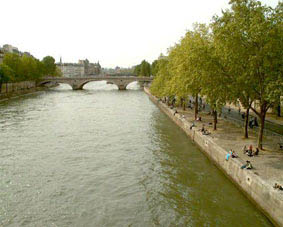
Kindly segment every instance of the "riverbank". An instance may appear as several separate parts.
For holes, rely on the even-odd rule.
[[[188,113],[190,111],[182,112],[179,109],[177,114],[165,104],[160,101],[150,93],[148,88],[144,88],[144,90],[151,100],[170,118],[180,127],[185,131],[185,132],[224,173],[246,194],[248,198],[254,202],[269,218],[275,225],[283,226],[283,217],[282,213],[283,207],[283,192],[274,189],[273,186],[275,182],[283,185],[283,153],[269,150],[265,152],[261,152],[258,157],[248,158],[243,154],[241,150],[244,144],[248,145],[253,144],[256,139],[252,134],[250,140],[242,140],[242,130],[231,123],[223,122],[218,124],[218,130],[213,132],[209,129],[212,133],[207,136],[202,134],[199,130],[202,124],[206,124],[206,127],[209,127],[208,120],[204,117],[201,123],[196,123],[196,127],[190,128],[193,121],[193,114]],[[240,158],[225,160],[226,155],[230,149],[235,150]],[[239,168],[246,162],[243,160],[251,160],[254,167],[253,171]],[[273,139],[270,144],[274,143]],[[269,148],[268,144],[264,144]]]
[[[3,84],[2,91],[2,93],[0,93],[0,101],[6,100],[12,98],[24,95],[47,90],[52,87],[56,87],[58,85],[54,84],[51,84],[47,86],[44,86],[38,87],[35,82],[21,82],[19,83],[11,84],[10,83],[8,87],[6,84]],[[23,83],[27,84],[24,86],[22,86]],[[18,84],[19,86],[16,85]]]

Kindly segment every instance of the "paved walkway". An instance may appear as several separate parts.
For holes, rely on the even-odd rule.
[[[273,127],[281,127],[281,131],[282,131],[283,123],[283,117],[279,117],[272,113],[267,113],[266,118],[266,123],[267,125],[269,130],[272,130]],[[238,108],[233,105],[227,105],[227,106],[224,107],[223,110],[227,115],[228,111],[229,106],[230,106],[231,110],[231,115],[232,113],[233,117],[236,117],[241,120],[241,114],[240,116]],[[250,114],[251,116],[255,116],[257,117],[255,113],[251,110],[250,109]],[[242,108],[241,111],[241,113],[245,112],[245,109]],[[270,126],[268,125],[269,123],[270,125]]]
[[[283,185],[283,150],[280,150],[278,144],[279,141],[283,141],[283,136],[264,136],[264,151],[260,151],[259,155],[254,157],[249,157],[241,151],[246,144],[247,148],[251,143],[255,149],[257,142],[257,137],[254,131],[249,133],[250,139],[244,139],[243,134],[243,128],[234,123],[228,121],[223,119],[219,119],[217,126],[217,130],[213,132],[213,125],[208,124],[213,122],[213,117],[203,112],[199,114],[202,118],[202,122],[194,121],[194,119],[194,114],[193,110],[184,111],[180,108],[178,108],[178,112],[184,115],[186,119],[191,123],[193,120],[199,129],[205,124],[205,128],[211,132],[211,137],[221,146],[228,151],[231,149],[233,149],[242,161],[250,160],[253,165],[254,169],[254,173],[260,176],[267,182],[271,184],[272,186],[276,183]],[[283,198],[283,192],[278,192],[282,194],[282,200]]]

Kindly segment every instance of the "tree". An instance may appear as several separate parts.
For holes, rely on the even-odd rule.
[[[161,98],[167,96],[168,96],[168,92],[166,89],[166,85],[170,80],[172,76],[169,71],[169,67],[168,66],[169,62],[168,57],[163,56],[163,57],[158,59],[158,64],[157,62],[158,67],[158,71],[154,79],[150,88],[151,93],[156,96]]]
[[[0,67],[0,94],[2,90],[2,85],[3,83],[7,83],[14,80],[14,72],[10,67],[5,64],[1,64]]]
[[[153,76],[157,76],[156,75],[158,71],[158,60],[157,60],[153,61],[153,63],[151,65],[151,72]]]
[[[39,79],[43,76],[44,70],[44,68],[41,62],[31,56],[25,55],[24,54],[21,58],[21,62],[20,73],[22,80],[29,80],[34,81]]]
[[[21,71],[21,59],[19,55],[18,54],[10,53],[6,53],[4,56],[3,60],[3,64],[4,64],[9,67],[9,68],[13,70],[14,74],[14,82],[22,81],[24,78],[20,71]]]
[[[141,65],[136,65],[134,68],[134,74],[138,76],[140,73]]]
[[[222,17],[214,19],[216,24],[215,29],[216,38],[220,37],[226,59],[221,58],[225,64],[230,66],[230,70],[235,78],[233,80],[235,83],[237,97],[247,109],[251,108],[260,119],[260,129],[258,139],[258,147],[262,150],[263,134],[266,113],[269,108],[273,106],[278,98],[282,93],[283,86],[282,69],[283,56],[282,55],[282,2],[274,9],[261,5],[260,1],[250,0],[230,0],[231,10],[224,11]],[[253,102],[258,105],[258,108],[250,103]]]
[[[134,73],[135,74],[138,76],[145,77],[149,77],[151,74],[151,67],[150,63],[149,63],[145,60],[144,59],[141,63],[141,64],[135,66]]]
[[[151,74],[151,68],[150,63],[146,62],[148,61],[143,60],[140,66],[140,71],[139,76],[144,77],[149,77]]]
[[[180,73],[186,78],[184,82],[185,86],[186,86],[187,92],[195,97],[195,121],[198,116],[198,98],[203,86],[203,81],[202,77],[206,72],[204,66],[207,62],[208,52],[208,48],[210,37],[209,31],[207,26],[203,24],[195,24],[193,31],[188,31],[185,36],[181,41],[180,48],[180,52],[179,57],[182,59],[176,71]]]
[[[55,76],[56,74],[56,67],[55,60],[54,58],[50,56],[47,56],[43,58],[41,62],[42,62],[43,66],[43,71],[45,76]],[[89,63],[87,59],[86,60],[85,62],[88,66],[88,62]]]

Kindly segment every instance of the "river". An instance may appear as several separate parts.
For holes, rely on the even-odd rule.
[[[130,84],[130,89],[126,91],[118,91],[115,85],[108,85],[104,82],[94,82],[86,85],[82,91],[73,91],[66,85],[62,85],[49,91],[32,94],[0,102],[0,226],[130,226],[150,227],[155,226],[273,226],[268,220],[205,156],[176,125],[151,102],[143,91],[138,88],[137,84]]]

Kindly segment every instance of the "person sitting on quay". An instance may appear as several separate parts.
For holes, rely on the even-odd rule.
[[[232,153],[231,150],[226,154],[226,161],[228,161]]]
[[[201,132],[204,132],[205,130],[205,126],[204,128],[205,125],[203,123],[201,130]]]
[[[194,121],[190,127],[190,129],[191,131],[193,127],[197,127],[196,126],[194,123]]]
[[[250,161],[247,161],[247,164],[246,169],[253,169],[253,167]]]
[[[254,151],[253,155],[256,156],[259,154],[259,148],[257,146],[255,153]]]
[[[253,155],[253,149],[252,145],[250,145],[247,153],[248,155],[248,156],[252,157]]]
[[[232,153],[231,154],[232,158],[238,158],[238,156],[233,149],[232,151],[231,149]]]
[[[253,167],[251,163],[249,163],[251,162],[247,160],[245,165],[242,166],[241,169],[246,169],[244,168],[249,169],[253,169]]]
[[[283,191],[283,187],[280,185],[276,183],[275,184],[273,187],[274,189],[278,189]]]
[[[210,135],[211,134],[208,130],[204,129],[204,132],[203,130],[202,135]]]
[[[188,107],[188,108],[192,109],[192,104],[191,100],[189,100]]]
[[[175,114],[179,113],[178,112],[176,109],[174,112],[174,117],[175,115]]]
[[[201,117],[197,117],[196,121],[202,121],[202,118]]]
[[[245,154],[249,151],[248,150],[246,146],[247,145],[244,145],[243,150],[243,154]]]

